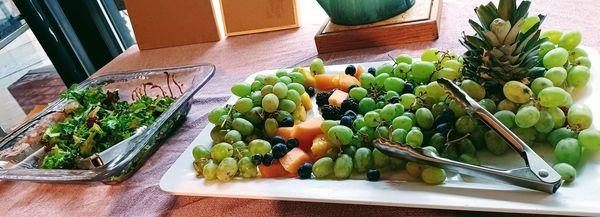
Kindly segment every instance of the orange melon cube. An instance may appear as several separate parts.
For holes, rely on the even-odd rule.
[[[305,121],[294,126],[294,129],[292,134],[292,138],[296,138],[299,142],[299,147],[306,152],[310,151],[310,146],[312,146],[312,142],[314,138],[318,135],[322,133],[320,127],[323,120],[320,118],[313,118]]]
[[[329,104],[339,107],[341,107],[342,102],[349,97],[348,93],[345,92],[340,90],[335,90],[331,96],[328,99]]]
[[[342,74],[340,76],[338,89],[345,91],[347,91],[351,85],[360,85],[360,83],[358,79],[353,76]]]
[[[298,148],[293,148],[293,149],[289,151],[286,155],[280,158],[279,161],[285,170],[289,173],[295,176],[297,175],[297,171],[299,167],[300,168],[303,163],[308,162],[310,161],[310,157],[307,153],[302,150]]]
[[[258,166],[260,173],[262,178],[270,178],[285,177],[289,176],[289,174],[280,163],[276,160],[274,161],[273,161],[271,165],[267,167],[262,164]]]
[[[293,133],[294,128],[292,127],[279,127],[277,131],[276,135],[281,136],[283,138],[287,140],[287,139],[291,138],[291,137]]]
[[[338,88],[340,80],[340,74],[320,74],[315,76],[316,82],[316,89],[319,90],[326,91],[331,90],[335,88]]]

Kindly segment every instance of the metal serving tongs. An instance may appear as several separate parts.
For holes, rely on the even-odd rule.
[[[437,81],[453,99],[457,100],[470,114],[479,116],[481,120],[494,130],[509,143],[512,148],[519,153],[525,162],[525,167],[507,170],[493,168],[473,165],[456,161],[441,157],[430,150],[412,147],[407,145],[396,144],[386,141],[380,139],[375,142],[375,146],[380,150],[392,156],[405,158],[409,160],[441,168],[476,177],[488,178],[527,188],[554,194],[562,184],[561,176],[518,137],[486,110],[451,81],[442,78]]]
[[[138,137],[148,127],[144,126],[138,128],[132,136],[99,153],[96,153],[86,158],[78,159],[76,162],[78,168],[83,169],[95,169],[103,166],[115,160],[119,159],[123,156],[128,154],[133,145],[129,142]]]

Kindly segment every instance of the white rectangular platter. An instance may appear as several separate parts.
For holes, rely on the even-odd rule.
[[[196,177],[192,164],[193,158],[191,152],[195,145],[211,146],[210,131],[214,125],[209,124],[181,155],[160,180],[160,188],[170,194],[179,195],[280,200],[338,203],[443,209],[546,214],[600,216],[600,154],[585,156],[578,168],[578,177],[573,183],[564,185],[554,195],[530,190],[494,181],[451,174],[444,185],[431,186],[410,178],[404,172],[387,178],[393,179],[374,182],[363,180],[302,180],[294,178],[270,179],[239,179],[224,183],[216,181],[209,181]],[[592,76],[587,88],[576,94],[576,102],[588,105],[595,115],[594,126],[600,126],[600,90],[594,90],[600,81],[599,71],[600,57],[598,51],[592,48],[586,48],[592,63]],[[482,163],[502,168],[522,166],[524,162],[515,154],[509,154],[499,157],[480,152],[479,157]],[[554,161],[551,148],[546,145],[537,145],[532,148],[550,163]],[[328,73],[342,73],[346,65],[327,66]],[[362,63],[364,67],[377,66],[385,62]],[[275,73],[276,69],[256,73],[261,74]],[[256,74],[245,79],[250,84]],[[233,103],[236,99],[232,97],[227,103]]]

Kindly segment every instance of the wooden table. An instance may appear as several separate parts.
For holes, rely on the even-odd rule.
[[[368,216],[372,215],[395,216],[415,215],[424,216],[458,216],[483,214],[454,211],[353,205],[329,204],[260,200],[184,197],[168,195],[159,189],[158,184],[160,178],[206,124],[206,113],[215,106],[222,105],[230,95],[228,90],[231,83],[241,81],[247,76],[259,70],[282,68],[299,65],[304,67],[317,55],[313,38],[326,17],[313,1],[299,1],[303,19],[302,28],[275,32],[227,38],[219,42],[143,51],[134,46],[101,69],[96,75],[132,70],[208,62],[217,65],[217,75],[194,97],[193,106],[187,121],[133,177],[118,185],[110,186],[99,184],[44,184],[24,182],[8,182],[0,181],[1,215],[16,216],[110,215],[125,216],[172,215],[223,216],[255,215],[262,216],[314,216],[325,215]],[[461,54],[464,50],[457,41],[463,30],[472,35],[472,30],[468,27],[467,18],[474,18],[473,7],[487,1],[452,0],[444,1],[440,37],[437,41],[351,51],[321,55],[327,64],[343,64],[387,59],[400,53],[419,54],[420,50],[430,47],[453,50]],[[548,17],[543,26],[563,29],[576,29],[582,31],[585,45],[600,48],[600,38],[596,37],[596,31],[600,30],[600,17],[595,14],[600,5],[600,1],[588,0],[571,1],[535,1],[532,6],[535,12],[543,11]],[[502,214],[484,214],[493,216]]]

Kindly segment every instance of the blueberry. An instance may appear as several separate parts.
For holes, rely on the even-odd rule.
[[[285,143],[285,139],[280,136],[274,136],[271,140],[271,144]]]
[[[344,112],[343,116],[348,116],[352,118],[352,120],[355,120],[357,116],[356,112],[351,110],[347,110],[349,111]]]
[[[368,181],[379,181],[380,177],[380,172],[376,169],[369,169],[367,173],[367,177]]]
[[[310,97],[316,96],[315,95],[316,93],[314,87],[310,86],[305,89],[305,90]]]
[[[343,116],[340,120],[340,124],[344,126],[348,127],[352,129],[353,125],[353,121],[351,117],[349,116]]]
[[[274,159],[272,154],[270,153],[268,153],[264,155],[262,159],[262,164],[267,167],[271,165]]]
[[[311,178],[312,168],[312,164],[308,163],[304,163],[297,171],[300,179],[307,179]]]
[[[448,108],[447,108],[443,110],[441,114],[436,117],[434,122],[437,126],[438,125],[442,123],[453,123],[456,121],[456,117],[453,111]]]
[[[286,148],[287,146],[288,151],[299,146],[299,141],[295,138],[291,138],[289,139],[288,139],[286,143]]]
[[[273,145],[272,151],[272,155],[274,159],[278,159],[286,155],[288,151],[286,145],[282,143],[279,143],[274,146]]]
[[[293,118],[289,117],[287,117],[283,119],[280,124],[279,127],[292,127],[294,126],[294,122]]]
[[[441,123],[436,126],[435,131],[440,133],[444,133],[451,129],[451,126],[447,123]]]
[[[377,68],[371,67],[369,68],[368,69],[368,73],[369,73],[375,76],[377,70],[375,69]]]
[[[392,96],[388,102],[392,104],[399,103],[400,101],[399,97],[397,96],[393,96],[393,98]]]
[[[345,74],[349,75],[354,76],[356,72],[356,67],[353,65],[348,65],[345,70]]]
[[[403,93],[413,93],[414,89],[414,85],[411,83],[407,82],[407,84],[406,82],[403,89]]]
[[[263,157],[262,155],[257,153],[258,154],[254,154],[252,157],[252,161],[254,165],[260,165],[262,161]]]

